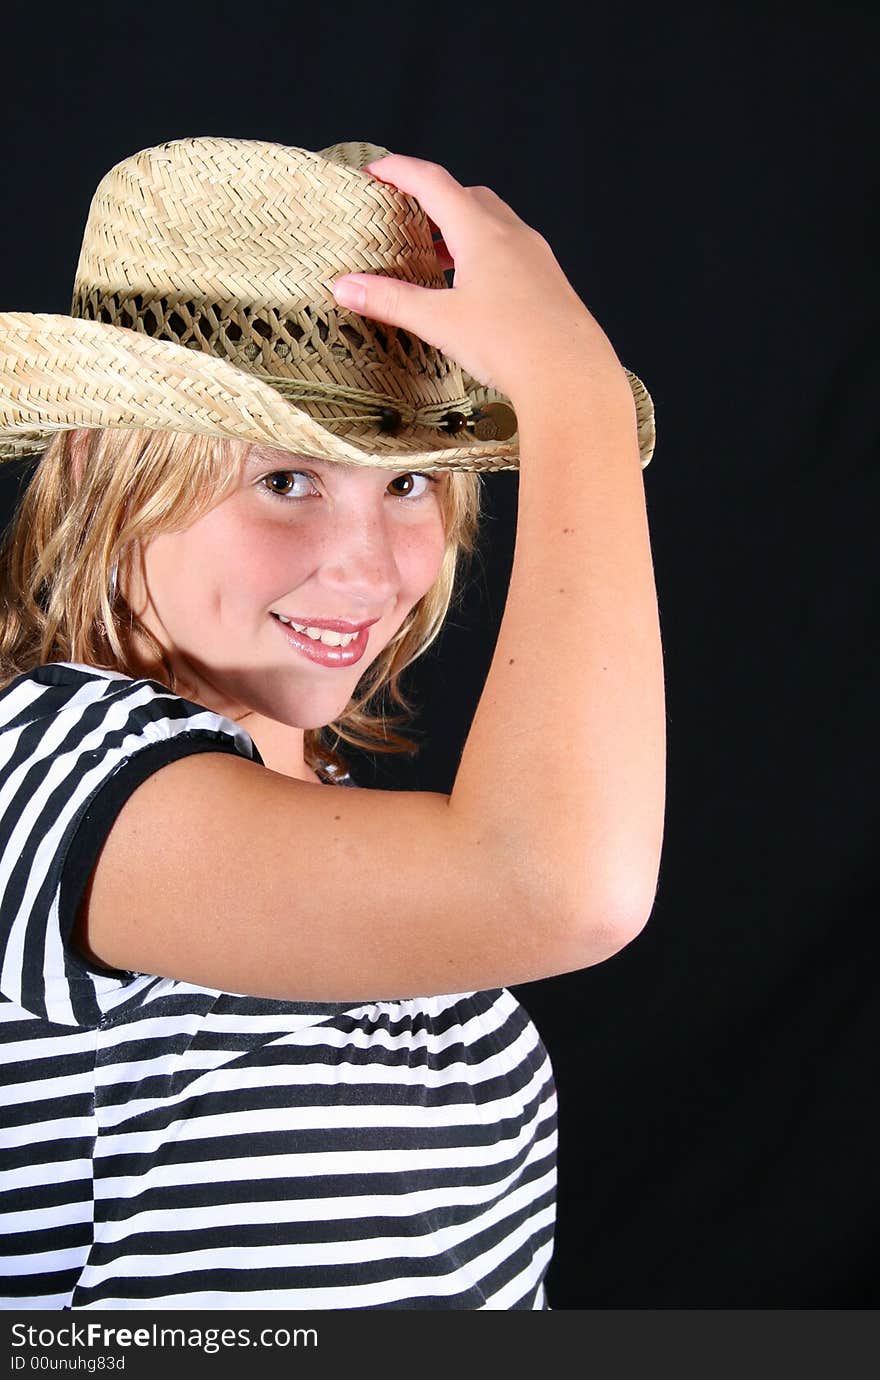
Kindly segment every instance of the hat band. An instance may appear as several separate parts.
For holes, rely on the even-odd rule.
[[[454,435],[466,427],[473,429],[491,415],[475,406],[467,394],[439,403],[413,407],[392,395],[324,382],[311,381],[270,374],[261,370],[254,375],[268,383],[285,398],[298,402],[349,403],[362,409],[330,418],[321,418],[322,425],[329,427],[360,422],[378,422],[380,431],[395,435],[405,426],[417,426],[441,429]]]
[[[177,290],[160,294],[117,290],[76,278],[71,309],[72,316],[130,330],[224,360],[270,386],[285,399],[299,403],[327,404],[344,410],[337,415],[316,418],[327,429],[374,422],[380,432],[394,437],[407,426],[442,431],[453,437],[466,430],[470,440],[506,442],[517,430],[516,416],[509,402],[498,399],[478,403],[469,392],[418,407],[397,396],[308,376],[312,369],[323,374],[334,368],[339,346],[349,357],[343,367],[353,369],[357,381],[365,379],[364,367],[376,363],[376,354],[395,355],[385,332],[366,318],[357,324],[329,320],[313,304],[307,303],[293,316],[285,316],[278,307],[249,308],[229,300],[183,299]],[[447,377],[438,352],[404,331],[396,332],[397,354],[390,363],[418,380],[427,372],[438,383]],[[260,365],[269,353],[301,372],[279,375]]]
[[[398,396],[295,374],[277,375],[257,364],[267,347],[278,357],[303,355],[302,368],[328,367],[327,325],[306,305],[297,320],[282,318],[274,308],[257,313],[222,302],[199,304],[164,295],[147,300],[142,293],[110,292],[98,285],[76,282],[71,310],[73,317],[118,327],[220,358],[271,386],[283,398],[298,403],[328,404],[346,409],[336,415],[316,418],[328,430],[373,422],[384,435],[396,436],[407,426],[442,431],[453,437],[466,430],[468,440],[505,442],[517,432],[517,419],[508,400],[476,401],[470,393],[415,407]],[[384,351],[388,345],[379,328],[365,321],[363,331],[346,324],[339,327],[351,356],[349,361],[363,379],[363,363],[357,355],[377,338]],[[306,352],[303,339],[321,337],[311,352]]]

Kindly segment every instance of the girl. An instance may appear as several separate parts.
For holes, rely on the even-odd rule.
[[[92,203],[70,317],[0,315],[0,455],[41,455],[6,538],[0,708],[0,1028],[6,1076],[1,1194],[6,1307],[46,1309],[349,1308],[544,1309],[555,1212],[555,1092],[546,1050],[508,986],[600,963],[638,935],[652,908],[662,847],[665,743],[662,656],[641,468],[652,453],[650,399],[564,276],[547,242],[488,187],[463,187],[443,166],[357,144],[314,153],[255,141],[190,139],[145,150],[107,174]],[[340,742],[392,752],[412,748],[376,708],[381,691],[406,708],[398,676],[437,637],[477,530],[479,470],[520,465],[517,549],[496,650],[450,794],[352,788]]]

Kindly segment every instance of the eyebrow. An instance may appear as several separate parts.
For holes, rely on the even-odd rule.
[[[249,455],[245,465],[246,471],[252,471],[258,468],[264,468],[274,465],[278,468],[293,469],[299,464],[347,469],[359,469],[364,468],[353,462],[349,465],[342,461],[323,460],[315,457],[291,453],[287,453],[284,461],[277,461],[265,455],[261,455],[257,452]],[[410,473],[403,464],[398,468],[387,467],[389,473]]]
[[[248,457],[246,463],[246,468],[253,469],[260,467],[264,467],[275,462],[267,456],[256,453],[251,453]],[[291,461],[303,458],[290,455]]]
[[[282,465],[286,468],[291,468],[298,464],[304,464],[322,466],[332,465],[336,467],[340,465],[345,466],[345,462],[324,460],[304,454],[285,452],[278,458],[255,451],[250,454],[246,462],[246,468],[251,469],[273,465]]]

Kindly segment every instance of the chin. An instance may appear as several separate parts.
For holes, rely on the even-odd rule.
[[[303,730],[311,730],[322,729],[339,718],[344,713],[352,698],[352,693],[335,696],[325,695],[296,696],[282,705],[276,702],[273,713],[268,705],[261,712],[289,726]]]

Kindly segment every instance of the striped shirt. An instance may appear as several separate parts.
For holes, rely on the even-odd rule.
[[[142,973],[103,969],[82,957],[69,940],[86,883],[113,822],[132,791],[164,763],[201,750],[232,752],[263,764],[258,749],[241,726],[148,680],[60,661],[19,676],[0,696],[0,1305],[8,1309],[543,1309],[555,1218],[556,1095],[548,1055],[522,1005],[505,989],[352,1004],[257,999]]]

